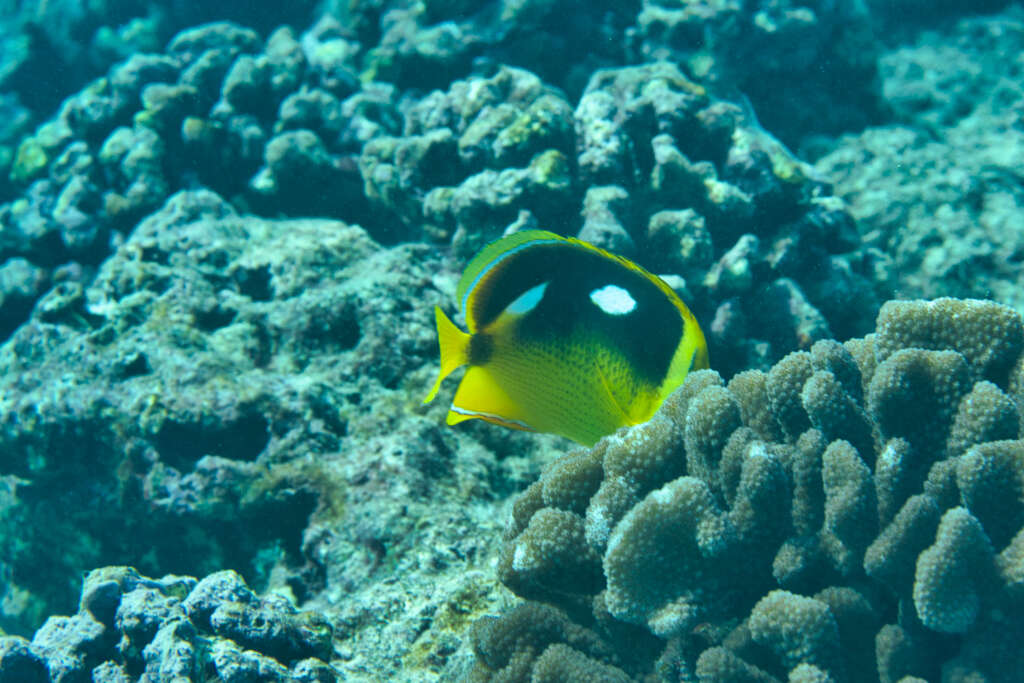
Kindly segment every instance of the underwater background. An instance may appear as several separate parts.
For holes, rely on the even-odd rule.
[[[255,2],[2,0],[0,14],[0,682],[251,681],[934,681],[1024,681],[1024,56],[1024,6],[1000,0],[594,0],[406,0]],[[696,316],[707,338],[711,370],[694,372],[651,421],[581,449],[564,439],[472,423],[444,426],[453,386],[421,405],[438,372],[434,305],[454,316],[456,280],[480,246],[524,227],[577,236],[662,274]]]

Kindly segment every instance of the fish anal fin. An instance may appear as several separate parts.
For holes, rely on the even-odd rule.
[[[521,408],[496,381],[494,377],[485,366],[473,366],[468,369],[461,382],[454,398],[446,420],[450,426],[471,419],[480,419],[507,427],[530,431],[534,431]]]

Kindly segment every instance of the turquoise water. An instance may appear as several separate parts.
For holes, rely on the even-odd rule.
[[[1024,460],[1020,444],[1024,235],[1024,13],[1019,2],[576,2],[571,0],[275,3],[2,2],[0,10],[0,680],[649,680],[1016,681],[1024,562]],[[456,381],[423,406],[439,366],[434,306],[465,326],[455,284],[475,252],[503,234],[534,227],[576,237],[628,258],[663,279],[691,309],[707,340],[711,371],[694,373],[652,420],[583,449],[557,437],[483,424],[444,425]]]

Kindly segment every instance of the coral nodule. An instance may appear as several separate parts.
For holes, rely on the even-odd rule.
[[[551,464],[515,503],[499,568],[501,581],[528,602],[503,615],[479,621],[474,631],[477,680],[558,680],[579,674],[592,680],[769,681],[1012,681],[1024,664],[1020,641],[1024,633],[1024,440],[1020,439],[1020,407],[1024,405],[1024,326],[1017,312],[989,301],[942,299],[888,302],[880,310],[875,333],[842,344],[826,340],[781,359],[771,370],[742,372],[726,384],[714,370],[694,372],[649,422],[602,439],[591,450],[578,449]]]

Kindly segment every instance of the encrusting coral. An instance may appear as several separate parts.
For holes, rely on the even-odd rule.
[[[336,681],[340,675],[327,661],[331,659],[333,628],[321,614],[313,611],[298,611],[286,597],[270,595],[261,598],[254,594],[238,574],[230,569],[216,572],[200,580],[187,576],[169,575],[161,579],[149,579],[130,567],[111,566],[91,571],[84,577],[78,612],[71,616],[51,616],[30,641],[16,636],[0,637],[0,680],[21,683],[89,680],[99,682],[144,681],[235,680],[290,681],[301,683]]]
[[[889,301],[880,312],[876,333],[842,344],[825,340],[783,359],[768,372],[747,371],[725,385],[715,371],[694,372],[650,422],[606,437],[591,450],[576,450],[550,466],[516,502],[499,571],[503,582],[529,602],[475,631],[478,680],[548,680],[556,659],[563,671],[587,669],[602,680],[769,681],[1011,681],[1022,664],[1024,545],[1024,441],[1019,440],[1024,384],[1024,324],[1014,311],[986,300]],[[552,603],[576,624],[538,632],[543,621],[523,614],[548,614]],[[501,643],[503,657],[488,656]],[[573,633],[588,633],[587,644]]]

